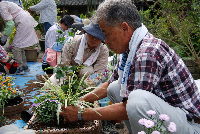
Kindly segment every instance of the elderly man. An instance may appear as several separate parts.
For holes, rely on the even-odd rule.
[[[63,110],[60,114],[71,121],[75,121],[79,119],[88,120],[92,120],[96,119],[101,120],[125,120],[125,121],[130,133],[135,134],[144,130],[143,126],[138,123],[139,119],[143,118],[150,119],[150,117],[145,113],[150,110],[154,110],[158,114],[154,116],[159,120],[159,114],[167,114],[170,118],[170,122],[174,122],[177,126],[175,134],[195,134],[200,132],[200,107],[199,103],[200,97],[197,87],[191,74],[181,58],[163,41],[154,37],[141,22],[139,13],[130,0],[107,0],[100,4],[93,19],[93,23],[99,23],[101,29],[105,35],[105,42],[111,50],[118,54],[122,54],[122,58],[118,64],[116,69],[109,80],[109,81],[100,85],[98,89],[83,98],[83,100],[91,102],[108,96],[113,103],[113,104],[106,107],[95,108],[95,110],[101,114],[101,116],[87,107],[83,113],[79,108],[69,107],[62,107]],[[163,123],[163,129],[167,128],[169,123]]]

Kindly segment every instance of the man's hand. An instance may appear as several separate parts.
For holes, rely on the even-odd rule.
[[[60,112],[61,117],[62,116],[71,122],[79,121],[78,120],[78,112],[79,108],[75,106],[67,106],[65,109],[65,106],[62,106],[61,109],[64,110]]]

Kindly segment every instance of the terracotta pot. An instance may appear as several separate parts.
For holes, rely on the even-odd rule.
[[[22,110],[23,112],[24,106],[24,99],[20,98],[22,101],[18,104],[11,106],[5,106],[4,109],[4,114],[3,113],[3,108],[0,108],[0,113],[1,115],[10,115],[20,113]]]

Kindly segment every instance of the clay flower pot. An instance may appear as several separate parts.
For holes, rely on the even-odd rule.
[[[20,113],[24,108],[24,99],[20,98],[17,98],[17,102],[20,102],[17,104],[5,106],[2,108],[0,108],[0,114],[3,115],[10,115]],[[16,101],[14,98],[13,101]]]

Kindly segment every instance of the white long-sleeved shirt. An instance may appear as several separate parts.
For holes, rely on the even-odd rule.
[[[52,26],[55,23],[57,23],[57,9],[56,4],[54,0],[41,0],[41,2],[35,5],[30,7],[31,12],[32,11],[37,11],[35,12],[40,14],[39,23],[49,22]]]

